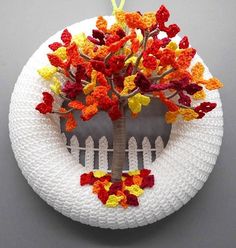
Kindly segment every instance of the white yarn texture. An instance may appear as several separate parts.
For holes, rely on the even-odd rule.
[[[80,175],[87,171],[68,151],[62,138],[58,119],[43,115],[36,111],[35,107],[41,100],[41,92],[48,89],[46,85],[37,73],[37,69],[48,64],[46,55],[49,51],[48,44],[60,40],[61,30],[40,46],[24,67],[17,81],[11,99],[9,119],[10,136],[14,153],[19,166],[23,174],[35,192],[50,205],[62,214],[82,223],[103,228],[120,229],[130,228],[147,225],[163,218],[176,211],[190,200],[201,188],[207,179],[213,168],[220,150],[223,133],[223,116],[220,97],[218,91],[207,92],[207,101],[217,102],[217,107],[203,119],[190,122],[179,122],[173,125],[169,141],[167,145],[156,161],[144,167],[150,168],[155,177],[155,184],[153,188],[145,190],[144,194],[139,197],[140,206],[124,209],[120,207],[114,208],[107,208],[98,200],[96,195],[92,194],[90,186],[80,186]],[[89,33],[95,27],[96,17],[73,25],[67,28],[73,35],[83,31]],[[212,77],[206,66],[205,78]],[[194,60],[193,65],[198,61],[203,62],[197,54]],[[113,17],[108,17],[109,22],[113,21]]]

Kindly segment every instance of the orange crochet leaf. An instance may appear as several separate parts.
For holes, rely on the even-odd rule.
[[[104,32],[108,31],[107,30],[107,21],[103,18],[105,17],[99,16],[96,22],[96,27],[100,30]]]
[[[133,29],[138,28],[142,29],[146,29],[147,27],[143,20],[142,19],[142,15],[141,15],[137,12],[133,12],[135,13],[126,13],[125,16],[125,20],[128,27]]]
[[[213,77],[213,78],[206,80],[200,82],[205,85],[206,89],[211,90],[215,90],[223,87],[223,83],[218,79]]]
[[[75,101],[71,101],[68,105],[70,107],[78,110],[82,110],[84,108],[84,104],[81,102],[77,100],[73,100]]]
[[[192,76],[193,81],[196,82],[197,82],[203,79],[203,76],[205,68],[204,67],[202,63],[199,62],[195,64],[191,70]]]
[[[49,54],[47,55],[50,62],[52,66],[64,68],[66,67],[66,63],[64,63],[62,59],[57,56],[53,54]]]
[[[81,118],[82,120],[87,121],[91,119],[91,118],[97,114],[98,110],[97,104],[95,102],[94,104],[87,106],[86,107],[82,109],[82,113]]]
[[[77,126],[77,123],[75,119],[73,114],[71,113],[70,113],[66,122],[66,131],[69,132],[73,131]]]
[[[83,60],[80,56],[78,52],[78,49],[76,44],[74,43],[71,44],[71,45],[66,48],[67,52],[67,55],[70,60],[70,62],[73,66],[77,67],[76,66],[79,64],[83,62]]]

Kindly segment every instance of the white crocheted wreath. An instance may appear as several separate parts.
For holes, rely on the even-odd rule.
[[[223,123],[221,101],[218,91],[207,91],[207,100],[217,103],[217,107],[203,119],[190,122],[178,122],[172,126],[169,142],[158,159],[149,165],[155,178],[155,184],[153,188],[147,189],[140,199],[139,207],[124,209],[120,207],[114,208],[106,208],[91,192],[91,187],[81,187],[79,181],[80,175],[87,171],[68,151],[62,139],[59,120],[42,115],[35,111],[35,105],[40,101],[41,93],[48,88],[42,84],[42,80],[36,71],[39,67],[48,63],[45,55],[48,51],[48,44],[60,38],[60,31],[44,43],[40,47],[29,60],[22,71],[15,86],[11,101],[9,120],[10,136],[14,153],[19,166],[28,182],[37,194],[56,210],[76,221],[98,227],[116,229],[130,228],[147,225],[163,218],[176,211],[190,200],[201,188],[207,179],[213,168],[220,150],[223,132]],[[90,31],[95,27],[96,17],[68,27],[72,34],[82,31]],[[206,65],[205,78],[212,77]],[[194,62],[202,61],[199,56],[195,56]],[[108,21],[113,21],[111,16]]]

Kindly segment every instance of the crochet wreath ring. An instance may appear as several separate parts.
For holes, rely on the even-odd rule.
[[[167,145],[158,159],[148,166],[155,178],[155,184],[153,188],[147,189],[140,199],[139,207],[124,209],[120,207],[114,208],[106,208],[91,192],[91,187],[81,187],[79,180],[81,174],[87,172],[86,168],[80,164],[68,151],[62,138],[58,119],[47,117],[38,113],[34,107],[40,100],[41,92],[48,88],[42,84],[40,76],[36,72],[39,66],[47,63],[45,55],[48,50],[48,44],[60,37],[60,31],[44,43],[33,55],[25,66],[18,79],[11,99],[9,119],[10,136],[14,153],[19,166],[23,174],[35,192],[50,205],[62,214],[82,223],[103,228],[120,229],[130,228],[147,225],[163,218],[176,211],[189,201],[201,188],[207,179],[213,168],[220,150],[223,133],[223,115],[220,97],[218,91],[211,92],[207,91],[207,99],[217,103],[217,107],[203,119],[186,123],[178,122],[172,126],[170,138]],[[73,33],[86,30],[91,30],[95,25],[96,17],[70,26],[69,30]],[[206,65],[205,78],[212,77]],[[194,60],[194,64],[198,61],[203,62],[197,54]],[[113,22],[113,17],[108,17],[108,21]]]

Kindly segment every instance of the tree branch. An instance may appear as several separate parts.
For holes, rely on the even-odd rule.
[[[108,53],[104,60],[105,65],[107,66],[109,60],[112,56],[112,55],[115,53],[111,52],[109,53]]]
[[[59,96],[63,99],[67,101],[71,101],[72,100],[66,97],[60,93]]]
[[[113,92],[114,92],[114,94],[118,96],[119,99],[121,96],[119,92],[115,89],[115,87],[114,83],[113,78],[107,78],[107,80],[111,87]]]
[[[170,96],[165,97],[168,99],[170,99],[174,97],[178,94],[178,91],[174,92],[175,93],[168,95]],[[151,94],[143,94],[146,96],[153,98],[159,98],[159,96],[155,96]],[[163,91],[161,90],[155,90],[158,91]]]
[[[140,54],[137,59],[134,67],[133,70],[132,74],[136,74],[139,65],[144,52],[146,49],[147,41],[149,37],[149,35],[150,34],[146,33],[144,39],[143,46],[143,50]]]
[[[86,60],[91,60],[91,58],[83,53],[79,51],[80,56]]]
[[[133,56],[133,52],[132,52],[125,58],[125,62],[126,61]]]
[[[130,93],[125,95],[121,95],[121,98],[124,98],[122,99],[126,98],[126,99],[135,95],[138,93],[139,93],[140,89],[138,88],[135,89],[135,90]]]
[[[155,80],[159,80],[166,76],[167,75],[175,71],[175,68],[172,68],[168,70],[162,74],[158,76],[150,77],[149,80],[154,81]]]
[[[69,110],[64,112],[56,111],[52,111],[53,114],[57,114],[62,115],[70,113],[75,109],[72,108],[70,109]]]
[[[178,91],[176,91],[176,92],[168,96],[167,95],[167,99],[170,99],[174,97],[178,94]]]
[[[81,81],[84,86],[90,83],[91,82],[81,79]]]
[[[150,37],[156,34],[159,34],[160,30],[158,29],[157,29],[153,30],[153,31],[149,33],[149,37]]]

